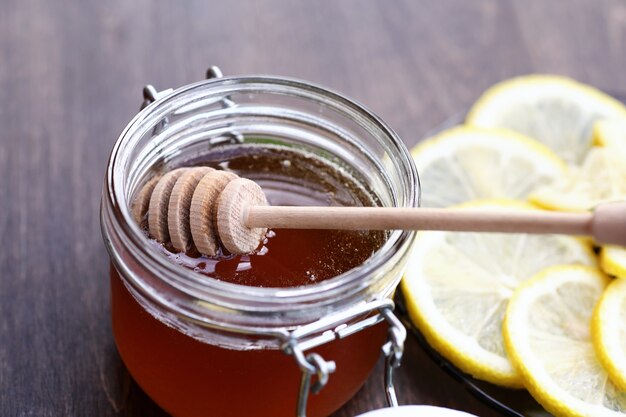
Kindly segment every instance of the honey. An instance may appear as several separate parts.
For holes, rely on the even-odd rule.
[[[200,254],[192,248],[186,253],[177,252],[169,245],[163,245],[153,240],[154,247],[174,262],[215,279],[242,285],[261,287],[294,287],[320,282],[341,274],[361,264],[373,254],[385,242],[385,233],[380,231],[309,230],[282,229],[269,231],[266,238],[254,253],[247,255],[231,255],[224,253],[212,258]],[[243,177],[255,180],[263,187],[271,205],[301,205],[324,206],[329,205],[368,206],[377,204],[376,197],[346,172],[310,153],[269,146],[238,146],[214,152],[202,163],[220,169],[227,169]]]
[[[177,416],[294,416],[301,372],[292,358],[275,349],[248,350],[244,351],[221,348],[201,341],[167,326],[146,312],[132,297],[122,283],[116,271],[111,272],[113,327],[119,351],[130,372],[143,389],[165,409]],[[197,253],[193,248],[186,253],[175,252],[171,246],[151,240],[153,247],[173,262],[215,279],[241,285],[261,287],[294,287],[322,282],[357,267],[376,252],[385,241],[385,233],[379,231],[294,230],[269,230],[268,236],[253,254],[235,256],[224,253],[212,258]],[[272,146],[242,146],[213,151],[200,163],[220,169],[227,169],[241,176],[253,179],[263,186],[271,205],[372,205],[377,203],[376,197],[346,171],[309,153]],[[330,385],[309,400],[309,416],[326,416],[354,395],[375,364],[385,337],[385,325],[378,325],[348,338],[322,346],[315,351],[337,362],[337,371],[332,376]]]
[[[238,416],[273,417],[294,417],[301,374],[293,358],[276,349],[248,350],[237,350],[218,347],[198,340],[166,325],[149,314],[131,295],[120,279],[116,270],[111,269],[112,318],[113,330],[118,350],[128,370],[141,388],[165,410],[177,417]],[[308,416],[328,416],[351,398],[366,380],[380,355],[380,349],[386,338],[386,325],[382,323],[344,339],[331,342],[314,350],[321,355],[336,362],[337,369],[319,394],[309,396]]]

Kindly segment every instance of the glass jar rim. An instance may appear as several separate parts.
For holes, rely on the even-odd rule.
[[[115,249],[111,247],[106,224],[108,220],[121,229],[125,241],[137,248],[145,248],[148,242],[145,234],[132,218],[123,181],[124,150],[137,144],[143,133],[157,124],[167,113],[193,104],[192,97],[194,92],[207,92],[227,98],[228,93],[241,92],[247,88],[256,91],[283,90],[303,98],[313,98],[318,97],[330,100],[338,107],[352,115],[361,123],[366,123],[384,134],[393,146],[406,172],[405,207],[419,207],[420,193],[419,178],[410,153],[396,133],[381,119],[363,105],[336,92],[307,82],[289,78],[269,76],[234,76],[196,82],[179,88],[152,103],[137,114],[120,134],[112,150],[107,169],[105,188],[103,196],[102,227],[109,252],[116,265]],[[390,260],[398,250],[411,242],[414,235],[412,231],[393,231],[383,246],[361,265],[329,280],[301,287],[285,288],[266,288],[245,286],[211,279],[173,263],[156,251],[148,250],[140,251],[140,257],[156,266],[162,272],[159,277],[175,288],[198,300],[220,305],[246,305],[256,311],[274,311],[282,305],[297,303],[315,303],[320,301],[320,294],[324,294],[348,291],[352,293],[360,291],[368,284],[362,277],[371,274]]]

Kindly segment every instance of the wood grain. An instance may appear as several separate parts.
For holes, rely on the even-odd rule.
[[[626,5],[619,0],[498,1],[418,0],[307,2],[276,0],[214,2],[191,0],[183,2],[155,1],[1,0],[0,9],[0,234],[5,240],[0,256],[0,416],[165,416],[128,377],[116,353],[109,324],[107,257],[99,231],[98,210],[105,163],[116,136],[138,109],[143,85],[150,82],[158,88],[174,87],[200,79],[208,65],[219,64],[226,74],[271,73],[306,79],[338,90],[366,104],[393,126],[408,145],[413,145],[432,127],[465,110],[486,86],[507,77],[528,72],[551,72],[567,74],[611,92],[626,92]],[[499,415],[477,401],[422,353],[412,339],[397,381],[401,403],[434,404],[459,408],[486,417]],[[364,388],[336,417],[346,417],[383,405],[382,376],[380,366]]]

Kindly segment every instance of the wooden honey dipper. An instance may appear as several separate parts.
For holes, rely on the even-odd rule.
[[[367,230],[424,230],[581,235],[592,236],[597,243],[626,245],[626,202],[606,203],[598,206],[591,213],[566,213],[562,212],[497,210],[481,211],[425,208],[269,206],[263,190],[254,182],[231,173],[206,167],[176,169],[150,181],[144,186],[133,204],[132,211],[137,222],[145,221],[146,211],[148,216],[148,228],[152,237],[163,243],[170,241],[177,250],[187,250],[192,241],[201,253],[211,256],[218,254],[219,240],[231,254],[250,253],[258,247],[268,228]]]

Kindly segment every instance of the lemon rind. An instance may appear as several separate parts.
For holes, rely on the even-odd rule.
[[[411,154],[416,162],[428,162],[433,157],[426,153],[443,142],[452,141],[468,141],[470,137],[480,138],[481,143],[487,143],[495,148],[499,148],[504,147],[502,141],[509,141],[529,150],[541,156],[552,165],[552,167],[559,170],[563,173],[567,170],[567,164],[553,151],[549,147],[538,141],[525,135],[511,130],[499,128],[487,128],[465,125],[457,125],[423,140],[411,149]],[[537,165],[541,165],[539,162],[533,161]],[[494,143],[489,143],[492,139]],[[484,138],[488,140],[483,142]]]
[[[619,345],[619,340],[614,335],[619,331],[618,324],[620,321],[620,303],[626,302],[626,280],[622,279],[616,279],[608,285],[594,311],[592,319],[592,337],[594,348],[599,359],[603,367],[607,371],[612,382],[621,390],[626,392],[626,354]]]
[[[528,197],[528,201],[533,204],[544,209],[554,211],[561,211],[581,213],[587,212],[593,208],[593,204],[580,203],[580,199],[572,196],[560,193],[558,191],[550,189],[543,190],[539,189],[531,193]]]
[[[603,246],[600,251],[600,255],[599,256],[601,269],[608,274],[619,278],[626,279],[626,265],[615,258],[617,257],[613,255],[614,251],[626,251],[626,248],[621,247],[607,246]]]
[[[492,86],[485,91],[473,105],[467,115],[466,120],[467,124],[481,126],[484,118],[492,113],[492,111],[486,111],[491,103],[499,101],[502,96],[515,89],[522,89],[527,91],[532,88],[545,88],[546,85],[561,87],[565,90],[573,90],[579,93],[592,97],[597,102],[615,110],[617,115],[620,113],[626,117],[626,107],[618,100],[596,88],[586,84],[581,83],[571,78],[563,76],[547,74],[530,74],[516,77],[502,81]]]

